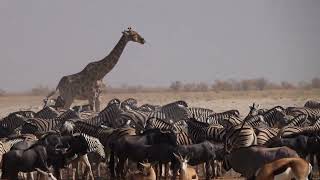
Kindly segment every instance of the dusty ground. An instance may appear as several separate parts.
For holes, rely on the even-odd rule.
[[[276,105],[289,106],[303,106],[307,100],[312,99],[320,100],[320,89],[314,89],[312,90],[279,90],[257,91],[224,92],[180,92],[174,93],[176,92],[129,93],[121,93],[103,94],[102,98],[101,109],[105,107],[106,103],[111,99],[116,97],[122,100],[131,97],[137,99],[140,105],[145,103],[156,104],[165,104],[177,100],[184,100],[191,106],[202,107],[209,108],[217,112],[232,109],[238,109],[242,115],[246,115],[249,109],[248,106],[254,102],[260,104],[260,107],[264,107],[268,108]],[[0,118],[11,112],[24,109],[30,109],[36,111],[42,107],[42,100],[44,96],[26,96],[17,95],[13,96],[4,96],[0,97]],[[74,104],[85,104],[88,102],[82,101],[78,101]]]

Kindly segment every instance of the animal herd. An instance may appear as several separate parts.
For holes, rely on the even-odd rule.
[[[157,179],[180,179],[184,180],[204,178],[209,179],[220,177],[227,171],[232,169],[248,179],[268,180],[273,179],[308,179],[317,174],[314,167],[320,164],[320,139],[318,135],[320,131],[320,102],[313,100],[307,101],[303,107],[286,107],[278,106],[268,109],[263,109],[254,103],[249,108],[249,113],[242,116],[236,108],[223,112],[216,112],[210,109],[196,107],[192,107],[186,102],[182,100],[163,105],[147,104],[138,104],[137,100],[131,98],[121,101],[116,98],[109,101],[104,109],[99,112],[93,112],[88,105],[78,106],[68,109],[52,106],[47,102],[39,112],[27,111],[18,111],[10,113],[0,121],[0,144],[1,178],[12,180],[23,178],[31,179],[35,178],[64,179],[69,178],[76,179],[93,179],[97,178],[116,179],[152,180]]]

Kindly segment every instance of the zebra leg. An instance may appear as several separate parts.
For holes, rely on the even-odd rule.
[[[86,178],[88,173],[89,176],[89,179],[94,180],[94,178],[90,162],[89,161],[87,154],[86,154],[82,156],[81,159],[85,166],[85,172],[84,174]]]

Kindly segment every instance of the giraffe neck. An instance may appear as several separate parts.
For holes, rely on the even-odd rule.
[[[104,58],[98,62],[98,69],[96,73],[97,80],[100,80],[108,73],[114,68],[118,61],[128,41],[126,37],[123,35],[118,42],[111,52]]]

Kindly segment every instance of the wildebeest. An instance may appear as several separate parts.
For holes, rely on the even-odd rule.
[[[19,149],[11,150],[7,153],[3,155],[2,179],[17,180],[19,172],[31,172],[36,170],[42,172],[48,173],[50,177],[54,178],[52,174],[51,174],[49,170],[49,166],[52,165],[56,167],[56,168],[60,168],[64,166],[66,160],[60,150],[56,149],[61,143],[47,145],[48,141],[46,140],[42,140],[38,142],[25,149]],[[55,141],[49,141],[53,143]]]
[[[294,157],[299,157],[297,153],[293,150],[287,147],[268,148],[256,146],[249,147],[245,147],[233,150],[232,152],[228,153],[225,152],[224,149],[218,150],[216,153],[219,159],[224,161],[224,167],[226,170],[233,169],[247,178],[253,178],[256,171],[260,168],[265,164],[270,162],[281,158]]]
[[[214,153],[219,149],[217,148],[222,146],[215,145],[208,141],[205,141],[197,144],[187,145],[180,145],[176,147],[174,153],[182,155],[180,156],[186,157],[186,156],[190,157],[188,164],[194,166],[202,163],[206,163],[206,179],[209,179],[211,175],[211,161],[212,161],[216,158],[216,154]]]
[[[141,160],[144,160],[147,156],[147,152],[143,149],[147,147],[146,145],[151,145],[165,143],[165,144],[176,145],[176,137],[172,131],[163,131],[159,129],[148,129],[150,130],[146,130],[143,134],[139,135],[124,136],[119,139],[116,141],[111,143],[110,145],[112,152],[111,151],[111,156],[115,153],[119,159],[119,162],[116,169],[117,173],[118,176],[123,175],[124,164],[127,158],[128,158],[137,162]],[[110,167],[114,167],[114,161],[110,160]],[[114,159],[114,157],[110,157],[112,158],[110,159]],[[113,171],[112,168],[111,171]]]

